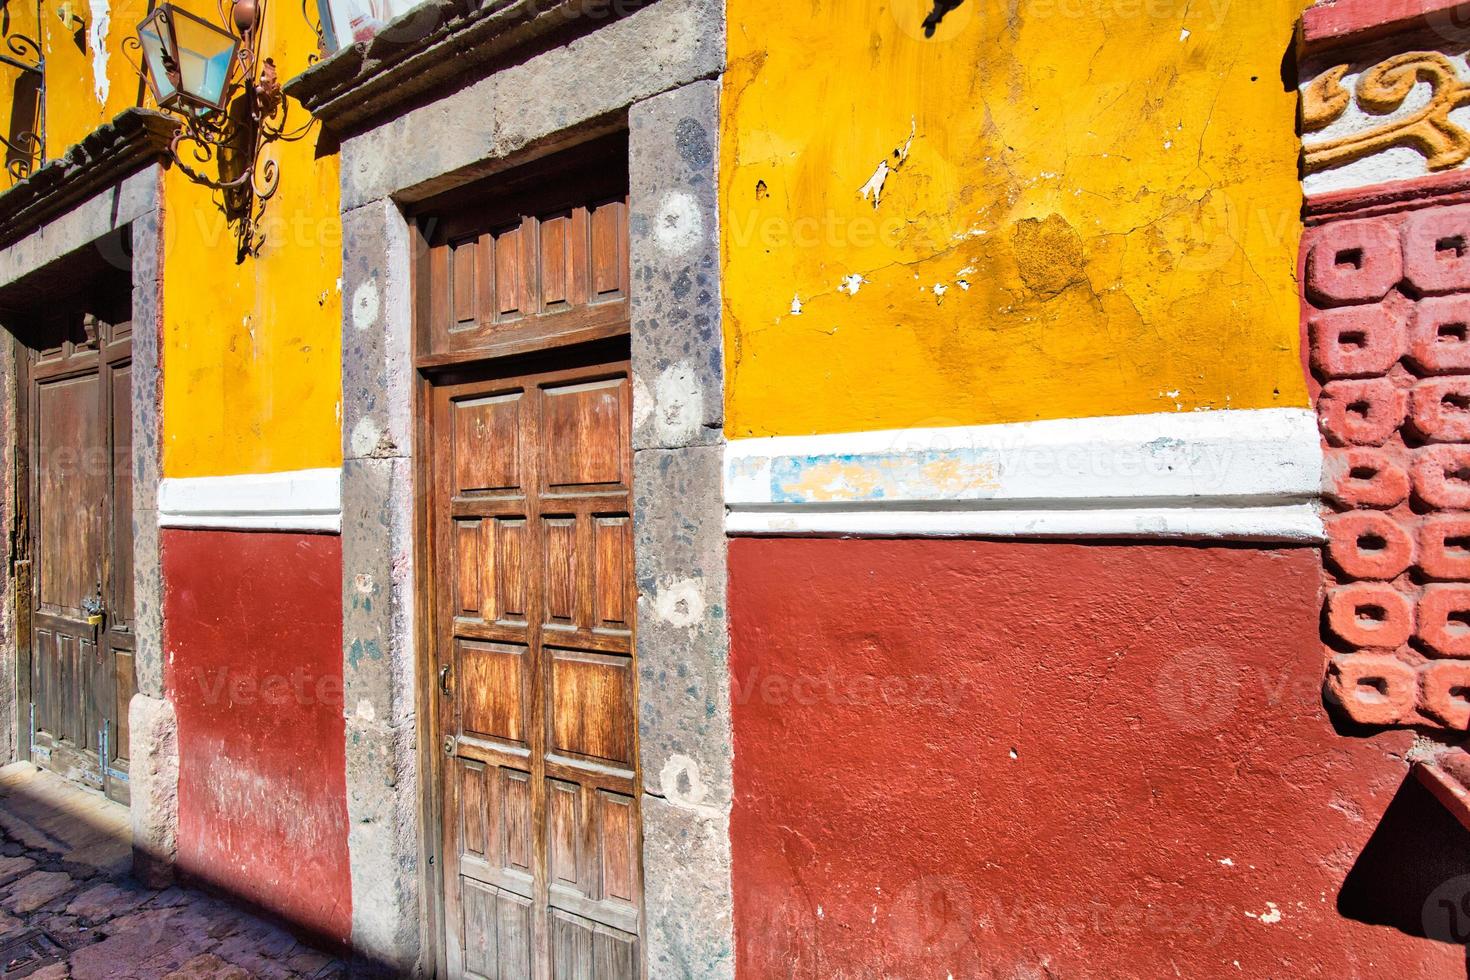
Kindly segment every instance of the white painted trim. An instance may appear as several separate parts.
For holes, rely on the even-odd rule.
[[[165,527],[341,532],[341,472],[339,468],[322,468],[275,473],[162,479],[159,490],[159,524]]]
[[[1190,538],[1313,542],[1324,537],[1316,505],[1322,482],[1322,452],[1314,413],[1309,409],[1261,409],[1071,419],[995,425],[736,440],[726,444],[725,481],[728,534],[756,534]]]

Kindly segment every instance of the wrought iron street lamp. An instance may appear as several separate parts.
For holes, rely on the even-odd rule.
[[[138,35],[146,65],[146,74],[153,96],[161,109],[224,110],[228,83],[234,70],[241,39],[170,3],[162,3],[138,25]]]
[[[176,116],[181,124],[170,144],[171,159],[190,180],[220,192],[222,210],[236,229],[238,262],[257,253],[262,241],[259,229],[265,205],[279,186],[279,164],[264,153],[271,142],[301,140],[311,128],[314,119],[294,130],[288,129],[287,110],[273,60],[260,54],[260,25],[266,14],[267,0],[234,0],[227,10],[220,0],[220,21],[226,26],[220,27],[170,2],[162,3],[139,24],[137,36],[124,40],[125,53],[141,52],[141,63],[134,66],[146,79],[158,107]],[[213,162],[217,176],[206,175],[199,166]]]

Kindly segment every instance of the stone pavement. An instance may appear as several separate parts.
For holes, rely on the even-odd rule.
[[[99,980],[210,978],[214,980],[346,977],[346,967],[339,961],[297,941],[288,932],[213,897],[189,888],[148,889],[127,877],[132,857],[126,808],[23,762],[0,768],[0,978]]]

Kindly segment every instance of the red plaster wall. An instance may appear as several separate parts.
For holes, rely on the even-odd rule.
[[[1411,734],[1336,733],[1320,699],[1325,658],[1318,638],[1320,554],[1314,549],[925,541],[741,539],[729,547],[736,768],[732,829],[738,966],[742,977],[1395,977],[1463,977],[1464,950],[1423,937],[1438,888],[1470,890],[1470,839],[1406,774]]]
[[[162,542],[165,583],[164,630],[167,688],[177,710],[179,754],[179,862],[187,872],[275,913],[305,931],[341,943],[350,936],[351,900],[348,856],[342,675],[341,538],[329,535],[165,529]]]

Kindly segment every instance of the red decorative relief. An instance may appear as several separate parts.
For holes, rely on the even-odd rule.
[[[1322,630],[1330,657],[1326,687],[1327,699],[1352,721],[1373,726],[1416,725],[1470,729],[1470,204],[1420,208],[1386,216],[1330,220],[1309,230],[1303,246],[1306,327],[1326,459],[1326,595]]]

